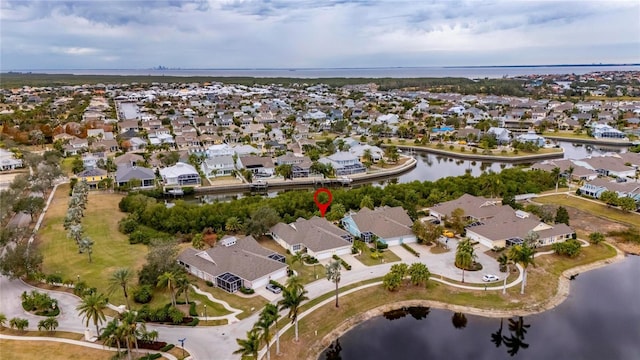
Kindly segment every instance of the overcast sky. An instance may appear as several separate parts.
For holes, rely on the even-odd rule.
[[[189,68],[264,68],[437,66],[614,63],[640,63],[640,0],[620,1],[432,1],[410,0],[353,1],[341,0],[242,1],[230,0],[162,1],[2,1],[0,13],[1,70],[46,69],[104,69],[147,68],[158,66]]]

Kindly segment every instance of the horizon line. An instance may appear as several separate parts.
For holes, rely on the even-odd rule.
[[[224,67],[216,68],[196,67],[192,68],[172,67],[166,67],[160,65],[161,68],[156,67],[136,68],[45,68],[23,69],[0,69],[0,72],[28,72],[53,70],[57,71],[76,70],[143,70],[162,71],[166,70],[170,71],[209,70],[221,70],[225,71],[230,70],[271,70],[275,71],[280,70],[349,70],[372,69],[405,69],[428,68],[454,69],[457,68],[523,68],[530,67],[534,68],[543,67],[589,67],[632,66],[640,66],[640,63],[582,63],[580,64],[540,64],[536,65],[532,64],[522,65],[464,65],[442,66],[385,66],[343,67],[266,67],[262,68],[258,67],[246,67],[228,68]]]

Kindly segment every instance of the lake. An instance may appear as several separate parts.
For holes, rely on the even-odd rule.
[[[555,309],[536,315],[501,319],[460,314],[455,317],[453,311],[421,308],[389,313],[366,321],[345,334],[327,350],[318,359],[366,360],[409,359],[472,359],[476,360],[511,359],[582,359],[586,360],[619,359],[640,359],[640,263],[640,256],[628,256],[624,261],[579,275],[572,283],[569,297]]]

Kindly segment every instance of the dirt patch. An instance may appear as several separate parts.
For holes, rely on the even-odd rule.
[[[593,232],[598,232],[606,234],[612,231],[618,231],[627,229],[628,226],[599,217],[572,207],[566,207],[569,214],[570,224],[576,231],[581,238],[587,239],[589,234]],[[620,241],[619,239],[612,237],[607,237],[607,241],[613,244],[621,250],[627,253],[640,254],[640,245]]]

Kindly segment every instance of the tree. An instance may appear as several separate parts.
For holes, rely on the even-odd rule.
[[[410,277],[412,284],[416,286],[423,285],[427,285],[429,278],[431,274],[428,268],[425,264],[421,263],[413,263],[408,269],[408,273]]]
[[[38,330],[40,331],[44,330],[52,332],[60,325],[55,317],[47,317],[46,319],[39,321],[38,326]]]
[[[329,263],[326,267],[327,280],[335,282],[335,307],[339,307],[338,299],[339,293],[338,287],[341,277],[341,264],[340,260],[334,260]]]
[[[526,245],[532,248],[534,248],[538,245],[538,241],[540,236],[536,231],[530,230],[527,234],[523,240]]]
[[[75,157],[72,162],[72,172],[75,174],[77,174],[83,171],[84,169],[84,164],[81,158],[79,157]]]
[[[524,294],[524,289],[526,284],[527,274],[527,268],[530,264],[535,266],[534,258],[535,250],[529,246],[525,243],[521,245],[515,245],[510,248],[509,253],[509,258],[516,263],[520,263],[523,268],[523,279],[521,287],[521,294]]]
[[[138,319],[136,313],[128,311],[121,315],[121,321],[118,332],[121,335],[127,346],[128,359],[131,359],[131,353],[134,347],[135,347],[137,353],[139,353],[138,344],[138,337],[141,332],[138,326]],[[143,330],[147,330],[143,326]]]
[[[160,288],[165,288],[170,293],[171,301],[172,306],[176,307],[176,301],[175,296],[174,289],[176,285],[176,273],[174,272],[165,271],[164,273],[159,276],[156,286]]]
[[[605,235],[599,232],[594,232],[589,235],[589,240],[592,244],[597,245],[604,241],[605,239]]]
[[[181,296],[179,295],[184,294],[186,303],[190,303],[189,298],[189,292],[193,283],[192,282],[187,275],[183,272],[181,272],[181,273],[177,275],[175,284],[176,290],[176,296]]]
[[[327,220],[332,221],[337,221],[343,218],[346,212],[345,206],[343,204],[339,203],[334,203],[336,204],[332,204],[329,211],[326,215]]]
[[[386,147],[384,153],[385,151],[385,155],[389,160],[390,162],[394,163],[398,161],[399,157],[398,150],[396,146],[395,145],[391,145]]]
[[[246,333],[246,339],[236,339],[237,344],[239,345],[239,349],[233,352],[235,354],[239,354],[243,357],[250,357],[258,359],[258,354],[260,347],[261,340],[259,330],[254,328]]]
[[[4,313],[0,313],[0,328],[5,326],[6,324],[7,318],[5,314]]]
[[[69,228],[69,230],[67,234],[67,237],[76,241],[76,244],[80,245],[84,231],[82,224],[78,223],[79,224],[71,225]]]
[[[282,310],[289,309],[288,317],[294,325],[295,333],[295,341],[298,342],[298,314],[302,301],[308,300],[307,293],[303,285],[298,282],[298,285],[289,284],[285,288],[283,292],[283,299],[278,302],[278,304]]]
[[[568,212],[565,207],[559,206],[556,212],[555,221],[555,223],[563,223],[567,225],[569,225],[569,216]]]
[[[196,249],[200,250],[204,249],[205,245],[203,238],[204,237],[202,233],[198,233],[194,235],[192,239],[192,247],[194,247]]]
[[[630,212],[633,211],[637,210],[638,206],[633,198],[624,196],[626,197],[620,197],[618,200],[618,204],[622,209],[622,210]]]
[[[559,167],[554,167],[551,171],[552,176],[555,181],[555,192],[558,192],[558,188],[559,184],[560,176],[561,171]]]
[[[279,222],[280,218],[277,212],[273,208],[266,206],[260,208],[252,214],[250,218],[245,225],[245,229],[246,233],[255,236],[259,236],[264,234],[268,232],[270,228]]]
[[[272,304],[267,304],[261,313],[259,317],[258,322],[254,325],[260,330],[260,337],[266,344],[266,350],[267,360],[271,359],[270,358],[270,343],[271,337],[270,328],[276,320],[277,312],[277,307]]]
[[[285,180],[287,179],[291,179],[293,176],[293,165],[289,164],[284,164],[277,166],[275,169],[275,173],[282,176]]]
[[[416,234],[418,242],[423,243],[429,245],[437,241],[443,231],[443,227],[438,225],[433,224],[429,222],[425,223],[419,220],[415,220],[412,226],[412,231]]]
[[[360,207],[361,209],[367,207],[365,208],[374,209],[374,203],[371,197],[367,195],[365,195],[362,199],[360,203]]]
[[[36,247],[30,247],[27,241],[18,241],[14,247],[8,246],[5,247],[5,253],[0,262],[0,271],[3,275],[8,276],[13,279],[25,277],[30,278],[39,271],[43,260],[42,256]]]
[[[156,286],[159,276],[166,272],[178,271],[180,268],[176,261],[178,248],[177,247],[177,243],[173,241],[152,241],[149,251],[146,257],[147,261],[146,263],[139,272],[139,284],[146,285]]]
[[[573,239],[569,239],[569,240],[562,242],[552,244],[552,249],[559,255],[564,255],[570,257],[575,257],[580,254],[581,248],[581,243],[577,240]]]
[[[452,228],[453,228],[456,233],[461,234],[463,233],[465,225],[465,213],[463,209],[461,208],[457,208],[452,211],[450,215],[447,219],[447,221]]]
[[[85,295],[87,296],[83,297],[81,303],[75,309],[79,311],[79,315],[83,316],[85,321],[85,326],[88,326],[89,322],[92,320],[96,328],[96,333],[98,337],[100,334],[99,329],[99,325],[106,320],[105,316],[104,311],[107,305],[107,300],[104,295],[100,293],[95,292]]]
[[[607,190],[600,195],[600,200],[604,202],[608,205],[614,205],[614,206],[618,204],[618,196],[616,192]]]
[[[461,312],[457,312],[453,314],[452,319],[452,323],[455,329],[461,329],[465,328],[467,323],[467,319],[465,315]]]
[[[88,255],[89,263],[93,262],[92,261],[92,257],[91,256],[93,248],[94,242],[88,237],[86,236],[82,238],[82,239],[78,245],[79,245],[79,249],[80,253],[85,253],[85,251]]]
[[[462,281],[464,284],[464,276],[465,270],[470,270],[474,262],[475,256],[475,251],[469,239],[462,239],[458,244],[456,253],[455,258],[455,264],[457,267],[462,269]]]
[[[9,322],[9,324],[12,329],[16,329],[20,331],[24,331],[29,326],[29,322],[28,319],[19,318],[15,317],[16,318],[12,318]]]
[[[397,290],[400,286],[402,282],[402,279],[399,273],[391,271],[392,272],[387,273],[383,278],[383,287],[384,289],[389,291],[393,291]]]
[[[108,290],[109,294],[113,293],[116,289],[121,288],[127,304],[127,309],[130,309],[130,305],[127,290],[130,284],[133,279],[133,273],[130,269],[126,268],[121,268],[114,271],[111,275],[109,279],[109,286]]]
[[[35,196],[30,196],[28,197],[19,199],[13,206],[13,209],[15,213],[21,212],[25,212],[29,214],[32,221],[33,221],[33,215],[43,209],[45,205],[44,198]]]
[[[241,222],[238,218],[238,217],[233,216],[228,218],[227,219],[225,223],[225,230],[233,232],[238,231],[242,228]]]

